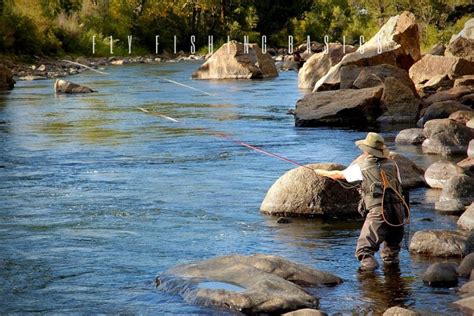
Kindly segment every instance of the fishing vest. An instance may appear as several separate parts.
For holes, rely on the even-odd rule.
[[[387,158],[380,158],[369,156],[360,163],[358,163],[362,173],[363,180],[361,184],[362,198],[367,211],[382,204],[382,199],[384,187],[381,177],[381,171],[382,169],[385,173],[391,186],[401,193],[401,184],[398,178],[398,168],[394,160]]]

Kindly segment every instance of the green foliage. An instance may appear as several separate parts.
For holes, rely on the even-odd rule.
[[[175,35],[177,39],[177,50],[190,51],[190,35],[196,36],[196,45],[200,52],[207,51],[208,35],[213,35],[215,49],[227,41],[227,37],[241,41],[246,34],[252,42],[260,43],[262,35],[266,35],[268,46],[287,47],[289,35],[293,35],[295,45],[306,41],[308,34],[312,40],[323,42],[324,36],[329,36],[329,40],[341,42],[344,35],[348,44],[358,43],[361,34],[368,40],[389,17],[406,10],[414,12],[420,25],[422,49],[427,49],[439,42],[447,43],[452,35],[460,31],[469,15],[465,9],[471,0],[298,0],[292,1],[280,0],[94,0],[0,0],[0,53],[61,55],[66,53],[92,55],[92,36],[96,36],[96,56],[109,56],[109,35],[114,37],[114,55],[128,55],[127,35],[133,35],[132,54],[155,53],[155,36],[159,35],[159,50],[173,52]]]

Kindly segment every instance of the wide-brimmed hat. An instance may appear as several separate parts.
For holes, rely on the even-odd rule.
[[[376,157],[383,158],[388,157],[389,151],[387,147],[385,146],[383,137],[378,134],[373,132],[369,132],[365,139],[356,141],[355,144],[362,150]]]

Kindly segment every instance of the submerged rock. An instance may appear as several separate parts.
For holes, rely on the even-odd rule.
[[[400,131],[396,137],[395,140],[396,144],[401,145],[421,145],[422,143],[426,138],[426,137],[422,128],[408,128],[410,129],[405,129]]]
[[[246,314],[265,313],[280,313],[305,308],[318,308],[319,300],[304,290],[301,286],[335,285],[341,283],[341,279],[332,274],[307,267],[290,261],[280,257],[269,255],[258,254],[250,256],[233,255],[177,266],[165,272],[157,278],[158,289],[181,295],[189,303],[224,308],[242,312]]]
[[[331,91],[314,92],[306,95],[296,103],[295,116],[295,126],[322,126],[326,125],[341,126],[353,125],[360,126],[367,125],[368,122],[374,122],[378,116],[376,113],[380,112],[379,106],[383,91],[383,87],[378,87],[354,90],[352,89],[347,89]]]
[[[54,88],[56,93],[76,94],[77,93],[88,93],[97,92],[90,88],[70,82],[71,81],[61,80],[59,79],[55,81]]]
[[[436,257],[463,257],[471,252],[473,240],[468,239],[467,235],[457,231],[441,230],[425,230],[416,232],[411,239],[409,247],[410,252]]]
[[[390,18],[382,27],[377,34],[359,48],[355,52],[345,55],[341,61],[330,69],[326,75],[317,82],[313,91],[318,91],[339,88],[341,80],[341,68],[347,65],[366,66],[370,66],[382,64],[388,64],[408,70],[414,62],[420,59],[419,30],[415,20],[415,16],[411,13],[406,11],[398,15]],[[381,45],[382,52],[378,51]]]
[[[272,215],[281,216],[302,216],[309,217],[313,216],[336,217],[358,217],[357,207],[360,197],[356,188],[348,189],[330,178],[317,175],[312,169],[340,170],[344,169],[344,166],[333,164],[310,164],[305,167],[298,167],[287,172],[276,181],[268,191],[260,207],[261,212]],[[346,182],[346,186],[350,185]]]
[[[456,270],[456,265],[449,263],[433,263],[427,270],[424,274],[422,278],[424,282],[430,286],[435,287],[450,287],[458,285],[458,276]]]
[[[248,79],[274,77],[278,77],[278,72],[276,68],[275,63],[268,53],[263,54],[261,50],[257,44],[249,44],[248,54],[244,49],[244,44],[234,41],[232,41],[223,45],[191,75],[193,79]]]

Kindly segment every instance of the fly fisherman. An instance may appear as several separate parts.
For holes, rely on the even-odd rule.
[[[378,268],[378,263],[373,254],[378,251],[381,243],[385,242],[381,254],[384,264],[398,264],[399,258],[400,244],[403,238],[404,232],[403,226],[406,221],[405,215],[410,211],[401,194],[401,181],[398,168],[394,160],[388,158],[388,150],[384,143],[384,139],[379,134],[370,132],[365,139],[357,141],[356,144],[363,152],[362,156],[357,159],[347,168],[341,171],[335,171],[315,170],[317,174],[329,177],[335,180],[345,180],[349,182],[361,181],[361,189],[362,199],[358,209],[362,216],[366,216],[356,247],[356,256],[361,264],[360,271],[371,271]]]

